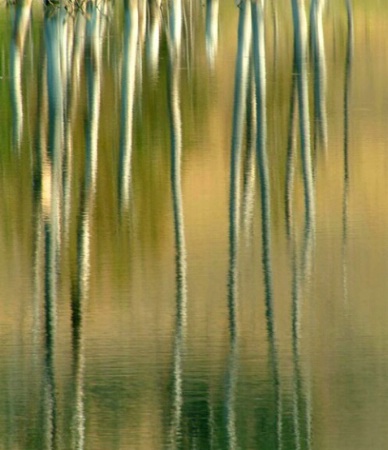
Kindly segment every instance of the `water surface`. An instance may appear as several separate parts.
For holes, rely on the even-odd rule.
[[[388,439],[386,406],[388,359],[387,299],[388,227],[387,137],[387,9],[382,1],[313,1],[241,2],[173,0],[161,8],[158,0],[83,4],[83,12],[24,1],[0,9],[0,257],[1,296],[0,449],[316,449],[385,449]]]

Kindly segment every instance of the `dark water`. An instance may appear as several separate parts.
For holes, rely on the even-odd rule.
[[[380,0],[311,1],[243,2],[174,0],[160,8],[158,0],[85,4],[83,13],[26,1],[0,8],[0,342],[0,449],[331,449],[387,449],[388,436],[386,399],[388,394],[388,230],[388,88],[387,6]]]

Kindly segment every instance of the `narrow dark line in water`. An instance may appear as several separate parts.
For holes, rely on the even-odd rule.
[[[349,105],[351,90],[351,78],[353,55],[353,13],[351,0],[346,0],[347,26],[347,38],[345,64],[344,87],[344,96],[343,100],[344,114],[344,134],[343,149],[344,171],[343,199],[342,210],[342,256],[343,278],[343,295],[345,303],[347,303],[348,295],[347,268],[347,252],[348,230],[348,213],[349,191],[349,181],[350,177],[349,168]]]

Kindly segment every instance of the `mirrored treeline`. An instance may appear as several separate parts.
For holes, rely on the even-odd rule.
[[[47,6],[40,30],[39,13],[26,22],[14,20],[6,53],[10,76],[3,81],[3,64],[0,60],[0,95],[8,87],[10,149],[19,151],[2,155],[4,228],[14,228],[10,243],[20,236],[31,260],[31,303],[21,317],[31,327],[34,379],[42,389],[31,436],[45,448],[90,448],[100,439],[120,448],[133,445],[224,448],[310,448],[320,445],[320,415],[331,405],[322,404],[316,372],[320,366],[309,352],[310,315],[322,315],[322,298],[314,299],[324,275],[315,272],[315,264],[322,259],[322,242],[340,241],[342,258],[327,277],[342,277],[343,299],[348,302],[348,266],[354,267],[347,250],[356,251],[349,228],[354,212],[349,206],[351,170],[360,151],[351,138],[354,98],[361,103],[353,85],[355,26],[351,1],[344,0],[347,20],[346,38],[329,45],[325,38],[326,14],[335,14],[324,1],[288,2],[289,12],[281,11],[281,3],[245,0],[235,9],[233,39],[224,28],[229,6],[215,0],[207,0],[202,9],[188,0],[165,2],[127,0],[121,3],[123,14],[118,19],[114,5],[90,2],[70,15],[61,6]],[[341,60],[340,119],[340,176],[334,164],[325,166],[320,150],[338,147],[336,101],[331,90],[334,70],[332,52],[341,55]],[[10,430],[24,423],[17,397],[12,388],[8,393]],[[338,184],[337,218],[318,189],[326,176],[331,197]],[[32,218],[30,227],[6,223],[18,201],[25,216]],[[21,200],[22,181],[12,180],[11,171],[31,178],[30,201]],[[27,53],[15,44],[24,40],[24,47],[41,34],[43,40]],[[24,437],[15,436],[6,440],[23,448]],[[329,150],[324,159],[336,162],[336,152]],[[327,222],[338,226],[322,231]],[[131,230],[120,224],[131,220]],[[333,218],[323,217],[326,207]],[[225,73],[234,64],[234,75]],[[335,359],[338,371],[346,370]],[[346,30],[338,26],[336,37]],[[290,19],[283,32],[284,17]],[[35,145],[29,143],[32,129]],[[333,283],[334,294],[341,283]],[[26,236],[32,234],[30,249]]]

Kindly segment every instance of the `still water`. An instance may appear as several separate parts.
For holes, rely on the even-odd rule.
[[[16,5],[0,6],[0,356],[0,449],[249,449],[388,449],[388,305],[388,170],[387,7],[384,0],[350,0],[253,2],[173,0],[161,6],[160,0],[84,3],[83,12],[22,0]]]

